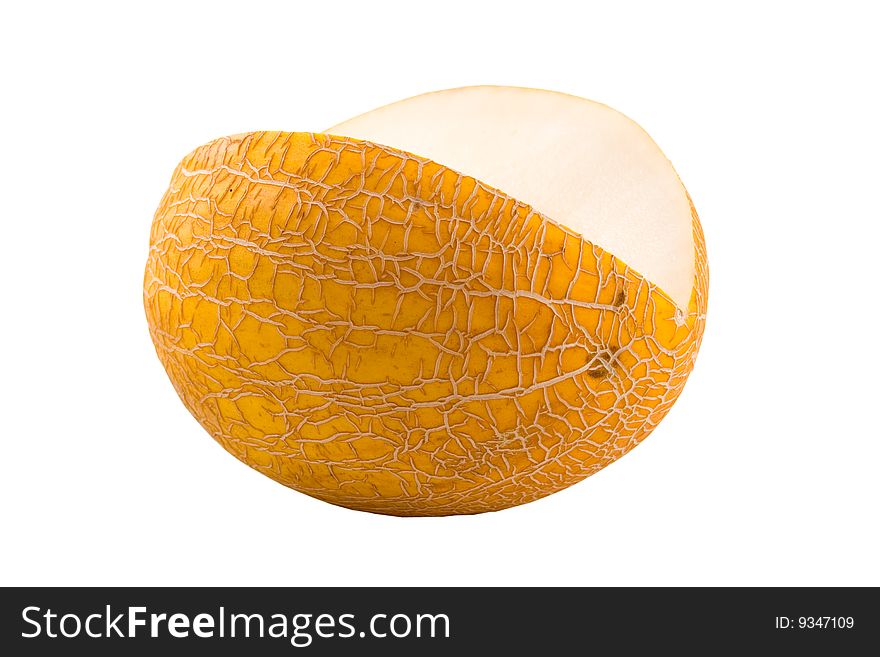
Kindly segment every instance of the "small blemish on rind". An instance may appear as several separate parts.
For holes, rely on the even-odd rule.
[[[676,308],[674,314],[673,318],[677,326],[681,327],[685,325],[686,323],[687,316],[685,312],[678,308]]]
[[[605,378],[609,375],[609,371],[604,367],[597,367],[592,369],[591,369],[586,372],[589,377],[595,379]]]

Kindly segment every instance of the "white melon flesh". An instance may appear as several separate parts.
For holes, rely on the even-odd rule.
[[[687,309],[694,284],[695,253],[691,210],[685,189],[668,159],[642,128],[622,114],[602,104],[561,93],[513,87],[477,86],[434,92],[387,105],[329,128],[326,133],[374,142],[421,156],[480,180],[525,203],[619,258],[661,289],[682,309]]]

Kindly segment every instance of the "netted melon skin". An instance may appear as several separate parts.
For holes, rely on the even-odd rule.
[[[481,513],[530,502],[576,483],[622,456],[645,438],[670,409],[692,369],[705,324],[708,278],[703,232],[693,211],[696,274],[688,312],[680,311],[666,294],[612,255],[504,193],[432,161],[370,142],[313,133],[256,132],[217,140],[193,151],[177,168],[153,220],[144,284],[144,304],[155,348],[180,398],[201,424],[226,450],[251,467],[298,491],[348,508],[404,516]]]

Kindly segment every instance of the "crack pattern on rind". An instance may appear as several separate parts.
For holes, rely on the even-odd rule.
[[[145,307],[156,350],[182,401],[205,429],[235,457],[287,486],[332,503],[362,510],[400,515],[438,515],[492,511],[532,501],[582,480],[635,447],[669,411],[693,366],[705,322],[708,275],[702,231],[693,211],[696,277],[689,310],[682,312],[663,292],[608,253],[501,192],[426,159],[368,142],[311,133],[260,132],[220,139],[193,151],[178,167],[154,218],[144,284]]]

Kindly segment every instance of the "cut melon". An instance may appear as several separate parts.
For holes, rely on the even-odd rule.
[[[178,166],[154,219],[144,283],[144,305],[156,351],[184,404],[214,438],[239,459],[285,485],[328,502],[360,510],[399,515],[444,515],[498,510],[537,499],[582,480],[633,448],[656,426],[681,392],[699,347],[705,318],[708,278],[702,233],[691,202],[670,164],[647,135],[631,121],[605,106],[561,94],[513,88],[479,87],[428,94],[379,109],[318,133],[256,132],[218,139],[193,151]]]

